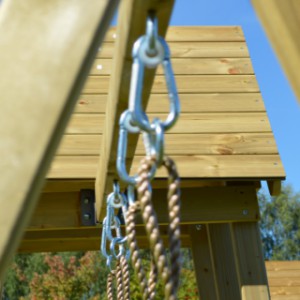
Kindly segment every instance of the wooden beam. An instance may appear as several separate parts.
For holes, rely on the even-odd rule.
[[[270,195],[273,196],[279,196],[281,192],[281,180],[271,180],[267,181],[267,183]]]
[[[145,28],[146,18],[149,10],[155,10],[159,25],[159,35],[165,36],[174,1],[170,0],[123,0],[119,10],[119,15],[116,46],[114,56],[114,61],[113,70],[110,82],[108,101],[106,109],[106,115],[100,161],[96,179],[96,200],[97,214],[99,221],[102,212],[104,195],[111,190],[113,180],[117,178],[116,169],[116,156],[118,140],[118,123],[120,115],[128,106],[129,89],[131,73],[131,65],[132,61],[131,56],[132,47],[136,39],[145,33]],[[155,70],[146,70],[142,97],[145,107],[148,100],[150,93],[155,73]],[[130,167],[137,143],[137,135],[130,135],[127,156],[128,167]]]
[[[256,194],[254,186],[227,187],[218,186],[214,187],[206,187],[182,188],[182,197],[181,224],[202,223],[233,222],[241,221],[243,222],[250,221],[257,221],[259,216],[258,206]],[[81,223],[80,219],[81,212],[78,192],[60,192],[43,193],[32,217],[28,229],[48,229],[61,228],[80,227]],[[168,224],[168,214],[166,202],[167,193],[165,189],[160,188],[153,190],[153,202],[158,218],[159,224]],[[165,187],[167,183],[165,180]]]
[[[72,228],[56,230],[30,230],[26,231],[22,240],[19,246],[18,252],[48,252],[71,251],[77,251],[100,250],[101,227],[83,228],[76,228]],[[137,226],[137,239],[141,248],[149,248],[148,239],[145,234],[145,230],[143,226]],[[190,238],[187,226],[181,226],[181,242],[183,247],[190,247]],[[168,245],[168,231],[166,226],[160,226],[161,234],[166,246]]]
[[[263,1],[259,0],[252,0],[253,5],[258,15],[272,45],[284,69],[297,97],[300,103],[300,85],[299,80],[300,58],[300,43],[299,39],[300,17],[300,2],[297,0],[267,0]]]
[[[29,0],[23,1],[4,1],[0,11],[0,46],[1,50],[0,59],[1,68],[0,73],[1,106],[0,115],[0,154],[1,158],[0,167],[1,178],[0,183],[1,196],[0,203],[0,281],[21,237],[23,229],[28,222],[43,184],[44,178],[61,136],[78,97],[97,51],[111,20],[118,1],[94,0],[88,2],[77,0],[66,1],[62,0],[46,1]]]

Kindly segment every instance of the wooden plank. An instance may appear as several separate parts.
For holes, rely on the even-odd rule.
[[[94,189],[94,180],[84,180],[78,179],[80,180],[46,180],[42,192],[45,193],[51,193],[70,192],[77,192],[81,190],[82,189]]]
[[[230,93],[235,92],[239,93],[244,92],[260,92],[254,75],[183,75],[177,75],[176,80],[179,93],[217,93],[226,92]],[[85,86],[82,92],[84,94],[107,94],[108,92],[109,77],[105,76],[89,76]],[[159,75],[155,77],[152,93],[166,93],[165,79],[164,76]]]
[[[288,277],[272,278],[272,280],[270,280],[270,284],[273,286],[300,286],[300,278],[299,276],[297,277]],[[267,272],[269,278],[269,273],[267,270]]]
[[[261,112],[266,110],[261,95],[258,93],[206,93],[198,94],[179,94],[181,105],[181,109],[182,113],[201,112],[203,113],[208,112]],[[81,95],[76,107],[76,113],[105,113],[107,95],[87,95]],[[147,110],[148,113],[165,113],[169,111],[169,106],[166,94],[151,94]]]
[[[300,87],[299,80],[300,58],[300,46],[298,29],[300,26],[300,2],[297,0],[287,0],[283,1],[279,0],[270,0],[266,1],[252,0],[253,5],[259,17],[270,40],[281,63],[294,90],[300,102]]]
[[[193,257],[194,266],[198,289],[199,294],[201,299],[221,299],[218,293],[218,289],[215,270],[214,262],[212,256],[212,251],[207,230],[207,225],[199,224],[190,226],[191,246]]]
[[[242,296],[242,300],[254,300],[252,299],[259,300],[269,300],[270,298],[268,287],[265,285],[257,285],[253,286],[249,285],[251,286],[242,286],[241,291]]]
[[[270,180],[272,181],[267,181],[267,183],[270,195],[273,196],[279,196],[281,192],[281,181],[275,180],[276,181],[272,180],[274,181]]]
[[[283,180],[285,176],[284,170],[279,155],[202,155],[193,155],[189,156],[173,156],[178,166],[179,171],[182,178],[219,179],[225,180],[228,179],[246,179],[261,180],[278,179]],[[97,166],[98,156],[57,156],[53,162],[50,170],[47,176],[48,179],[94,179]],[[138,164],[142,157],[136,156],[131,170],[137,170]],[[159,169],[156,178],[165,178],[165,173]]]
[[[272,132],[268,118],[265,112],[261,113],[196,113],[182,114],[176,124],[170,132],[170,134],[185,133],[215,133],[262,132]],[[102,114],[74,114],[72,117],[66,130],[66,134],[100,134],[104,132],[103,125],[106,117]],[[166,114],[149,114],[149,118],[152,119],[155,117],[162,119],[166,119]]]
[[[181,224],[188,224],[202,222],[206,223],[217,222],[242,221],[257,221],[259,213],[254,186],[227,187],[223,186],[213,187],[182,188]],[[40,198],[29,225],[29,229],[65,228],[68,227],[81,227],[80,214],[79,191],[74,192],[59,192],[43,193]],[[167,197],[166,189],[161,188],[153,190],[153,201],[160,225],[169,223],[167,208],[165,204]],[[165,182],[165,187],[167,186],[167,182]]]
[[[80,226],[81,224],[79,196],[78,192],[74,192],[68,193],[65,192],[61,193],[42,193],[31,219],[28,228],[42,229],[60,227],[60,228],[69,227],[73,227]]]
[[[238,271],[239,282],[242,289],[242,299],[245,300],[251,299],[264,300],[270,299],[268,288],[268,283],[260,236],[258,224],[257,222],[246,222],[244,223],[233,223],[231,226],[236,264]]]
[[[173,26],[168,29],[166,39],[170,42],[177,41],[184,42],[214,41],[244,41],[245,39],[242,30],[240,26],[187,26]],[[115,28],[111,28],[106,36],[105,41],[112,42],[119,36]]]
[[[0,128],[1,152],[0,175],[1,173],[0,189],[2,193],[0,203],[0,280],[21,237],[23,228],[28,222],[35,205],[38,194],[42,187],[43,181],[45,175],[81,89],[99,45],[109,24],[118,1],[92,1],[88,3],[78,0],[66,1],[62,0],[48,1],[28,0],[30,1],[8,1],[3,3],[0,12],[0,21],[2,25],[0,31],[1,38],[0,43],[1,51],[0,58],[1,72],[0,89],[2,94],[0,116],[1,124]]]
[[[298,295],[299,298],[300,296],[300,286],[283,286],[273,287],[272,284],[272,279],[269,279],[270,287],[270,292],[271,296],[282,295],[282,296],[289,295]]]
[[[267,260],[266,265],[268,271],[274,270],[278,271],[283,270],[299,270],[300,273],[300,261],[268,261]]]
[[[50,252],[73,251],[99,251],[101,232],[101,227],[79,227],[73,228],[55,230],[51,229],[43,230],[30,230],[26,231],[18,250],[19,253],[32,252]],[[143,226],[137,226],[137,237],[140,248],[149,248],[148,240],[145,234],[145,230]],[[188,228],[185,226],[181,226],[181,243],[183,247],[190,247],[190,237],[188,233]],[[165,226],[161,226],[162,237],[166,245],[168,242],[167,230]]]
[[[272,295],[272,300],[299,300],[299,295],[274,295],[273,297]]]
[[[186,58],[183,59],[179,58],[172,58],[172,64],[174,72],[177,75],[222,75],[229,74],[233,75],[240,74],[254,74],[250,58]],[[112,59],[96,59],[90,71],[90,75],[111,75],[112,71]],[[162,67],[157,68],[157,74],[161,75],[164,74]]]
[[[166,134],[165,138],[166,152],[170,155],[201,155],[218,154],[222,155],[227,154],[237,155],[244,154],[251,154],[255,155],[264,154],[276,154],[278,153],[274,137],[272,133],[256,133],[212,134],[188,134]],[[102,139],[102,135],[64,135],[63,139],[58,150],[57,155],[98,155]],[[142,140],[140,137],[136,151],[136,155],[143,155],[145,152]]]
[[[97,217],[99,221],[102,208],[103,198],[111,188],[114,179],[118,177],[116,173],[116,157],[119,131],[118,124],[121,113],[128,107],[128,102],[131,72],[132,62],[131,54],[133,45],[137,38],[145,33],[146,20],[149,10],[155,11],[159,27],[158,34],[163,37],[165,36],[172,10],[174,2],[173,0],[169,1],[150,0],[146,1],[140,0],[126,0],[121,2],[119,13],[117,37],[114,59],[113,72],[106,110],[106,118],[103,141],[101,149],[101,155],[97,171],[95,187],[96,193],[96,199]],[[142,101],[146,108],[155,75],[155,70],[145,70],[144,79],[145,84],[143,88]],[[130,167],[132,158],[134,156],[137,140],[136,136],[131,135],[128,141],[127,162]]]
[[[241,295],[240,285],[238,279],[238,271],[236,268],[234,256],[234,250],[231,238],[230,224],[209,224],[208,227],[209,236],[211,244],[212,257],[213,257],[218,290],[221,297],[220,299],[241,299],[240,293]]]
[[[192,58],[211,57],[226,58],[249,57],[249,53],[245,42],[197,42],[168,42],[171,52],[172,58],[182,58],[187,57]],[[112,58],[115,44],[111,42],[106,42],[101,45],[101,49],[97,52],[97,58]]]

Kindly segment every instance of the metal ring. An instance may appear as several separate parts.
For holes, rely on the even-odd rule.
[[[124,238],[122,237],[116,237],[112,239],[110,246],[110,250],[112,254],[116,259],[120,258],[120,256],[124,255],[125,249],[124,245],[122,245],[126,242],[127,238],[124,242],[120,243]],[[116,244],[119,248],[118,255],[115,250]]]

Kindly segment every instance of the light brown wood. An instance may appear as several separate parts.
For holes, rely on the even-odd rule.
[[[268,287],[265,285],[259,285],[249,286],[245,285],[241,287],[242,300],[269,300],[270,298]]]
[[[168,30],[166,38],[169,42],[178,41],[182,42],[186,42],[213,41],[213,42],[220,41],[245,41],[244,35],[242,30],[240,26],[187,26],[171,26]],[[118,33],[116,33],[116,28],[111,28],[106,35],[105,40],[111,42],[118,38]]]
[[[187,133],[191,134],[202,133],[228,133],[245,132],[243,133],[252,132],[271,132],[271,128],[266,113],[243,113],[239,114],[233,113],[190,113],[188,114],[182,114],[179,120],[170,132],[170,134],[181,133]],[[72,117],[66,130],[66,134],[103,134],[105,129],[103,127],[105,120],[105,116],[101,114],[74,114]],[[149,114],[149,118],[152,119],[156,116],[161,119],[166,119],[166,114]]]
[[[209,235],[207,231],[207,225],[200,224],[190,226],[191,244],[191,248],[193,256],[194,266],[198,289],[198,292],[200,296],[200,299],[215,299],[217,300],[222,299],[219,294],[217,279],[216,269],[212,255],[212,251],[211,246],[210,239]]]
[[[254,221],[258,219],[259,214],[255,191],[253,186],[227,187],[222,187],[213,187],[182,188],[182,197],[181,220],[182,224],[197,223],[201,222],[205,223],[218,222],[243,221]],[[70,192],[57,192],[43,193],[40,198],[29,225],[28,229],[64,228],[81,226],[81,218],[80,214],[81,210],[79,200],[80,196],[78,191]],[[158,188],[153,191],[153,201],[158,218],[159,224],[168,224],[168,214],[166,204],[167,195],[166,190],[167,182],[164,182],[164,188]]]
[[[275,196],[279,196],[281,192],[281,181],[274,180],[272,181],[267,181],[269,191],[270,195]]]
[[[258,223],[256,222],[248,222],[246,223],[233,223],[231,226],[236,264],[238,271],[239,283],[241,287],[243,300],[257,299],[258,300],[270,300],[268,288],[268,283],[261,242]]]
[[[267,270],[270,271],[275,270],[273,271],[290,270],[299,270],[300,273],[300,261],[267,261],[266,264]]]
[[[212,258],[214,262],[217,285],[220,297],[220,299],[240,299],[241,290],[240,284],[238,278],[238,272],[235,261],[234,256],[234,250],[231,237],[231,231],[230,224],[208,224],[208,229],[212,252]]]
[[[1,93],[0,128],[1,154],[0,171],[1,176],[0,185],[1,194],[0,205],[0,280],[15,250],[35,205],[38,194],[41,189],[45,175],[81,89],[98,47],[103,38],[118,1],[91,1],[87,3],[79,0],[63,1],[65,0],[45,1],[31,0],[27,1],[8,1],[1,5],[0,16],[0,45],[1,49],[0,60],[0,87]]]
[[[299,101],[300,101],[300,87],[299,80],[300,58],[300,46],[299,37],[300,17],[300,2],[297,0],[268,0],[264,1],[256,0],[252,0],[253,5],[263,25],[266,32],[283,67]]]
[[[193,134],[185,133],[183,134],[166,134],[165,139],[165,145],[168,155],[203,155],[218,154],[222,155],[227,154],[235,155],[248,154],[258,155],[265,154],[278,154],[274,138],[272,133],[250,133],[208,134]],[[102,135],[96,135],[92,134],[88,135],[72,135],[68,134],[64,136],[56,155],[65,155],[69,156],[76,155],[98,155],[102,139]],[[143,155],[145,152],[141,137],[140,136],[136,152],[137,155]]]
[[[264,112],[265,110],[264,104],[261,95],[258,93],[214,93],[192,94],[179,94],[181,105],[181,113],[202,112],[202,113],[211,112]],[[107,95],[81,95],[76,108],[76,113],[105,113]],[[167,94],[151,94],[147,110],[148,113],[165,113],[169,111]]]
[[[245,179],[250,180],[254,179],[258,180],[267,179],[265,180],[276,179],[284,180],[285,176],[284,170],[279,155],[194,155],[189,156],[173,156],[178,166],[182,178],[215,179]],[[48,179],[94,179],[97,166],[98,156],[56,156],[47,175]],[[132,167],[132,172],[136,172],[141,157],[136,156]],[[167,176],[163,171],[159,170],[156,176],[159,178],[164,178]]]
[[[235,92],[260,92],[254,75],[236,75],[232,76],[226,75],[177,75],[176,79],[178,90],[182,93],[215,93],[224,92],[228,93]],[[108,94],[108,87],[109,77],[103,76],[89,76],[85,86],[83,90],[83,94]],[[153,86],[152,93],[166,93],[165,78],[159,74],[155,79]]]
[[[185,42],[168,42],[172,57],[173,58],[195,57],[196,58],[207,57],[230,58],[245,57],[249,57],[249,53],[245,42]],[[101,47],[97,54],[97,58],[113,58],[114,42],[104,42]]]
[[[131,73],[131,64],[132,62],[131,53],[133,45],[137,38],[145,33],[145,26],[147,15],[149,10],[154,10],[159,24],[159,35],[163,37],[165,36],[172,10],[174,1],[165,1],[123,0],[120,5],[119,13],[116,48],[115,49],[113,70],[106,109],[106,120],[103,132],[104,132],[101,150],[101,155],[97,172],[95,188],[96,192],[96,200],[97,216],[99,220],[102,209],[103,198],[112,187],[113,180],[118,178],[115,166],[119,131],[118,124],[120,115],[128,106],[129,89]],[[154,78],[155,70],[146,69],[144,75],[144,83],[142,97],[142,101],[145,106],[147,104]],[[92,91],[99,92],[98,86],[94,86],[95,79],[100,88],[104,86],[105,93],[107,90],[107,77],[100,77],[100,83],[97,77],[90,77],[86,84],[85,92]],[[132,134],[128,141],[127,160],[128,167],[130,167],[137,143],[137,137]]]
[[[101,227],[81,227],[77,228],[72,228],[55,230],[51,229],[45,230],[27,230],[21,243],[17,251],[21,253],[28,252],[50,252],[73,251],[99,251],[101,232]],[[141,226],[137,226],[137,237],[140,248],[149,248],[148,240],[145,235],[145,229]],[[181,243],[183,247],[190,247],[190,238],[187,227],[183,226],[181,228]],[[161,226],[162,238],[167,246],[168,241],[167,230],[165,226]]]
[[[250,58],[183,58],[185,59],[177,58],[172,58],[172,64],[175,75],[201,75],[205,74],[209,75],[244,74],[254,74]],[[90,75],[111,75],[112,69],[112,59],[96,59],[90,71]],[[161,75],[164,74],[162,67],[158,67],[157,74]]]

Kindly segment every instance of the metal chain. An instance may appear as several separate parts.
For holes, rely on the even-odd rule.
[[[176,295],[179,284],[179,279],[181,266],[180,249],[180,197],[179,178],[174,161],[168,157],[164,157],[163,162],[163,166],[168,170],[169,184],[168,197],[169,217],[169,236],[170,266],[168,263],[163,242],[160,236],[159,228],[157,218],[151,199],[151,187],[148,175],[149,170],[152,168],[152,164],[155,163],[155,159],[147,157],[140,162],[139,175],[140,180],[137,187],[138,195],[138,199],[129,209],[126,216],[127,224],[126,229],[131,255],[133,265],[139,279],[143,297],[143,299],[154,299],[155,293],[153,286],[155,287],[157,280],[157,273],[159,273],[165,285],[165,299],[177,299]],[[136,238],[135,221],[135,215],[138,210],[141,210],[142,216],[145,224],[146,230],[150,243],[150,249],[153,255],[154,261],[149,278],[149,285],[148,283],[139,253],[139,249]]]

